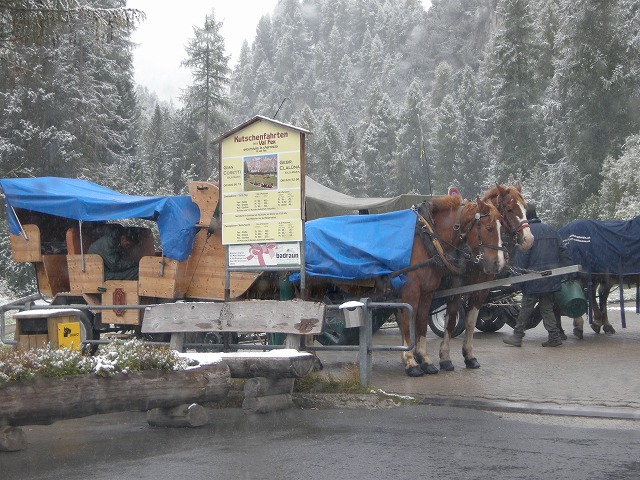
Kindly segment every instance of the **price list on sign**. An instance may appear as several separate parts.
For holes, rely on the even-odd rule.
[[[276,122],[258,121],[222,140],[221,159],[221,187],[222,241],[224,245],[301,241],[303,234],[302,211],[302,192],[301,137],[298,131]]]

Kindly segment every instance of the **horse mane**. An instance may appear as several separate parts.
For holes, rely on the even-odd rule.
[[[500,188],[507,190],[509,194],[515,198],[516,202],[521,203],[519,202],[525,203],[524,198],[515,186],[496,185],[484,193],[482,199],[483,201],[487,201],[492,198],[500,195]]]
[[[443,210],[450,210],[458,207],[462,204],[462,200],[460,196],[456,195],[450,196],[444,196],[433,198],[431,201],[431,212],[436,213]]]

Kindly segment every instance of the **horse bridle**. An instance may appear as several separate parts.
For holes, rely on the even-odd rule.
[[[425,218],[420,212],[420,205],[412,205],[411,210],[417,215],[420,226],[416,225],[416,229],[420,232],[423,243],[428,251],[436,250],[436,255],[432,254],[432,258],[423,263],[394,273],[394,275],[418,268],[437,261],[436,256],[440,259],[446,268],[456,275],[461,275],[463,272],[448,259],[439,239],[436,235],[433,226],[433,220]],[[477,264],[483,259],[483,248],[490,248],[498,250],[506,250],[506,248],[498,245],[485,244],[481,238],[481,224],[480,219],[490,214],[481,214],[478,206],[478,210],[464,232],[458,234],[458,239],[471,251],[467,241],[467,237],[475,224],[477,228],[479,254],[472,260]],[[462,228],[461,221],[462,212],[467,204],[463,201],[458,210],[454,227],[454,231],[460,232]],[[469,253],[458,245],[450,245],[456,250],[460,252],[467,258],[472,258]]]
[[[481,234],[481,224],[480,219],[491,215],[488,213],[481,213],[478,206],[478,210],[474,216],[474,218],[469,224],[465,232],[460,234],[459,237],[463,243],[465,243],[468,247],[467,237],[475,225],[477,229],[478,249],[479,253],[475,258],[474,263],[479,264],[483,257],[484,249],[488,248],[500,251],[508,251],[505,247],[498,245],[487,244],[482,241]],[[461,217],[466,201],[463,201],[457,212],[456,222],[454,226],[454,230],[461,231]]]
[[[504,196],[498,193],[498,202],[497,209],[501,216],[501,222],[506,229],[508,229],[515,236],[521,231],[526,228],[530,226],[526,218],[520,222],[515,226],[512,224],[505,214],[505,211],[503,202]]]

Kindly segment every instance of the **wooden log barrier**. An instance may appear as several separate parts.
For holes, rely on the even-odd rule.
[[[249,414],[258,413],[267,413],[287,409],[292,407],[293,403],[291,395],[295,379],[291,378],[274,378],[257,377],[249,379],[245,384],[244,391],[245,396],[242,406],[244,412]]]
[[[292,394],[294,383],[294,379],[290,378],[274,378],[256,377],[246,380],[244,387],[244,393],[245,397],[259,397],[271,395],[286,394]]]
[[[242,407],[244,412],[249,414],[256,413],[269,413],[287,409],[292,407],[293,403],[291,395],[287,394],[281,394],[279,395],[272,395],[260,397],[246,397],[243,402]]]
[[[194,403],[192,404],[185,404],[169,408],[155,408],[148,411],[146,417],[149,424],[153,426],[166,427],[197,427],[205,425],[208,421],[208,414],[203,406]]]
[[[59,420],[120,411],[143,411],[158,408],[173,407],[184,404],[222,401],[227,395],[231,386],[229,367],[223,362],[188,370],[178,371],[153,370],[123,374],[117,374],[112,377],[102,377],[92,374],[54,378],[38,378],[24,382],[12,382],[0,389],[0,424],[13,426],[42,424],[47,425]]]
[[[26,436],[21,428],[6,425],[4,426],[0,426],[0,451],[17,451],[25,449],[27,445]]]
[[[231,377],[236,378],[270,377],[273,378],[298,378],[306,376],[312,372],[315,364],[313,355],[309,353],[301,352],[294,355],[286,355],[278,356],[275,352],[269,356],[242,355],[240,352],[235,356],[224,356],[222,361],[228,365],[231,373]]]

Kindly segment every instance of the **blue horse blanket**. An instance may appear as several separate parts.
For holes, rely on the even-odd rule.
[[[415,230],[416,214],[410,209],[380,214],[339,216],[323,218],[307,222],[305,226],[305,269],[307,275],[324,277],[348,281],[372,278],[388,274],[409,266]]]
[[[581,265],[587,272],[622,275],[635,274],[640,273],[640,216],[633,219],[624,221],[610,220],[605,221],[585,220],[576,220],[559,229],[559,233],[570,253],[574,262]]]

